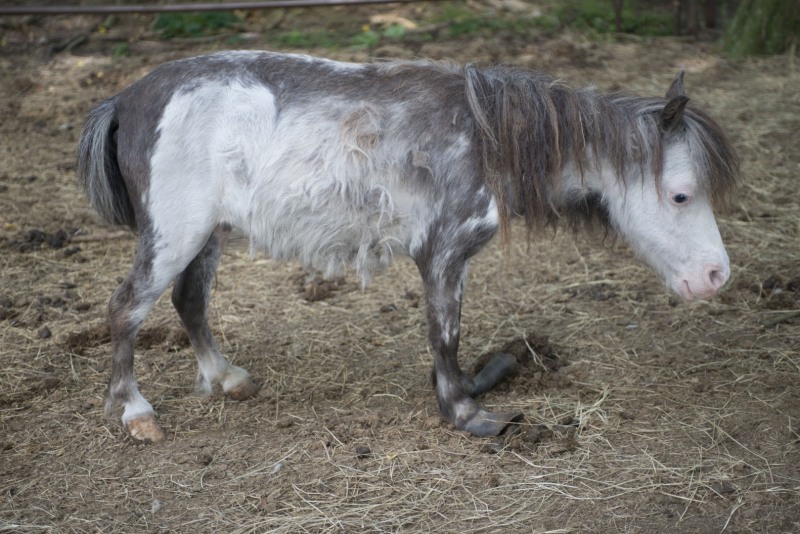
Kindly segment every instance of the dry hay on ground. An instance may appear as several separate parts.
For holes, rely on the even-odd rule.
[[[599,44],[568,36],[534,43],[479,41],[425,44],[424,55],[486,61],[498,58],[546,68],[567,80],[648,93],[662,93],[678,68],[686,66],[689,95],[706,104],[730,131],[743,158],[745,179],[732,212],[719,220],[734,268],[728,289],[711,303],[678,304],[627,251],[561,235],[527,244],[517,238],[508,259],[493,245],[473,263],[464,310],[462,363],[470,369],[481,356],[510,343],[526,362],[518,376],[482,398],[488,408],[521,410],[529,417],[524,429],[508,438],[475,439],[440,423],[431,389],[419,278],[410,262],[400,261],[365,292],[350,277],[332,284],[306,284],[296,266],[251,259],[236,245],[224,254],[211,311],[213,328],[226,354],[266,384],[258,398],[244,403],[192,396],[194,359],[166,298],[155,308],[138,345],[137,372],[145,395],[154,403],[171,439],[157,448],[131,442],[114,418],[104,419],[102,406],[109,361],[105,303],[133,256],[135,240],[99,224],[76,187],[73,158],[77,130],[92,101],[111,94],[166,58],[202,52],[147,44],[148,54],[113,60],[106,55],[57,55],[47,62],[34,54],[0,54],[1,93],[12,96],[1,110],[0,229],[0,528],[19,532],[146,531],[303,532],[424,531],[461,532],[791,532],[800,530],[800,401],[797,387],[800,367],[800,289],[800,214],[796,185],[800,162],[796,148],[800,78],[787,57],[727,62],[704,46],[670,39],[630,44]],[[330,55],[360,60],[363,51]]]

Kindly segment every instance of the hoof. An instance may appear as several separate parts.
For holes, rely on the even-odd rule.
[[[260,385],[248,377],[246,380],[224,393],[233,400],[240,401],[246,400],[255,396],[260,389]]]
[[[458,429],[479,437],[495,436],[508,433],[522,422],[524,418],[523,414],[519,412],[511,412],[495,414],[480,409],[465,422],[461,424],[455,425]]]
[[[503,353],[494,353],[484,367],[473,377],[470,383],[469,394],[472,398],[492,389],[495,385],[508,376],[516,372],[517,365],[517,361],[515,357],[509,354]]]
[[[127,423],[127,429],[132,438],[141,441],[156,443],[164,441],[167,438],[165,433],[158,424],[154,415],[150,414],[131,420]]]

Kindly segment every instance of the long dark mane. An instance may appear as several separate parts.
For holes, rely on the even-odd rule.
[[[658,181],[662,177],[664,149],[679,136],[687,142],[700,182],[714,205],[720,207],[726,205],[733,187],[738,179],[738,159],[729,141],[717,123],[695,105],[687,107],[681,128],[664,133],[659,126],[659,116],[667,101],[663,98],[599,93],[591,89],[574,90],[557,80],[538,72],[502,67],[483,69],[468,64],[464,69],[467,99],[476,122],[474,140],[480,149],[486,180],[495,193],[501,217],[501,233],[507,239],[511,215],[522,215],[529,230],[555,224],[564,219],[558,205],[559,183],[566,165],[570,165],[582,176],[587,170],[598,169],[603,160],[610,164],[618,178],[626,183],[652,176]],[[565,215],[570,223],[569,217],[591,215],[592,207]]]

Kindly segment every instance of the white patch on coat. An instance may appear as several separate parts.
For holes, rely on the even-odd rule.
[[[148,205],[156,233],[156,272],[172,277],[177,266],[184,265],[199,251],[213,227],[225,221],[248,233],[253,251],[263,250],[275,258],[299,260],[308,267],[333,275],[352,265],[366,284],[374,273],[387,267],[396,253],[405,255],[421,246],[436,211],[436,200],[404,180],[407,162],[415,146],[394,132],[386,132],[384,111],[368,103],[334,100],[312,107],[278,109],[273,93],[265,86],[209,82],[192,91],[175,95],[166,107],[159,128],[159,139],[150,163],[152,171]]]
[[[153,226],[154,243],[153,288],[160,293],[178,273],[182,271],[205,244],[214,227],[222,222],[224,199],[230,198],[232,192],[226,192],[226,184],[220,172],[219,161],[225,156],[217,154],[220,134],[219,124],[225,124],[225,107],[219,105],[222,99],[235,103],[238,90],[243,88],[208,82],[188,92],[176,93],[165,107],[158,129],[159,137],[150,160],[150,185],[147,197],[147,207]],[[272,106],[272,96],[266,93],[264,107]]]

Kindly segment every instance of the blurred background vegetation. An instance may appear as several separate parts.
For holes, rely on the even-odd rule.
[[[445,1],[427,3],[425,20],[397,19],[369,25],[349,15],[346,7],[322,27],[310,28],[300,23],[292,24],[291,9],[271,10],[265,33],[268,42],[277,46],[297,48],[334,48],[347,47],[370,48],[396,41],[431,41],[444,34],[451,37],[484,35],[499,38],[514,36],[546,36],[565,31],[579,32],[591,39],[607,40],[656,37],[673,35],[718,42],[721,51],[736,57],[763,54],[777,54],[796,49],[800,34],[800,0],[544,0],[533,2],[522,0],[488,0],[484,2],[469,1],[465,2]],[[163,13],[155,16],[153,27],[163,39],[194,38],[228,32],[233,41],[252,12],[212,11],[185,13]],[[281,24],[270,23],[278,16]]]

